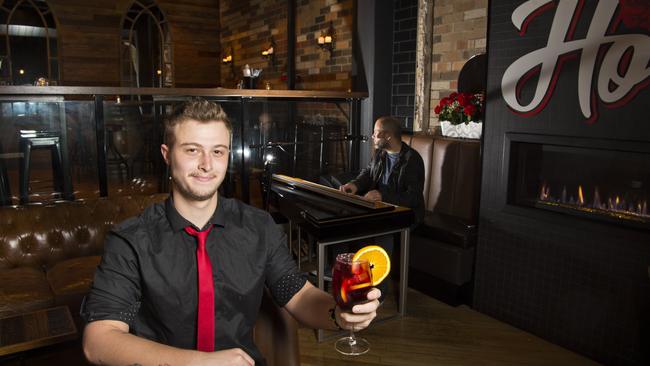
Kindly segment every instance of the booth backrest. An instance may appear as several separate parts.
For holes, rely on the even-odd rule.
[[[0,208],[0,269],[8,269],[20,267],[29,267],[46,270],[62,260],[93,255],[101,255],[103,251],[103,243],[106,233],[113,225],[142,212],[146,206],[164,199],[168,194],[129,196],[95,199],[86,201],[62,202],[45,206],[41,205],[9,206]]]
[[[425,167],[424,197],[426,210],[461,218],[469,223],[477,223],[480,176],[480,140],[451,138],[429,135],[403,135],[401,139],[416,150],[422,157]]]
[[[428,208],[429,196],[431,177],[431,162],[433,150],[433,140],[430,136],[422,135],[406,135],[402,135],[402,140],[419,153],[423,159],[425,171],[425,177],[423,194],[425,202],[425,208]]]

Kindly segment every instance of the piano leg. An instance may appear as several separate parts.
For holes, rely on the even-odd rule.
[[[324,290],[324,278],[325,256],[325,245],[320,245],[317,241],[316,243],[318,251],[318,258],[317,280],[318,288]]]
[[[409,228],[406,228],[401,231],[400,239],[401,243],[401,262],[400,275],[399,298],[398,311],[400,316],[404,316],[406,311],[406,305],[408,286],[409,253],[410,233]]]

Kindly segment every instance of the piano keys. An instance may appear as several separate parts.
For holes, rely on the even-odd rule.
[[[346,236],[372,233],[390,228],[397,228],[408,227],[414,223],[414,213],[408,208],[377,201],[368,200],[362,197],[341,192],[335,189],[297,178],[274,174],[272,178],[271,189],[271,202],[280,212],[293,221],[301,223],[303,228],[313,235],[322,239],[326,238],[331,239],[341,235]]]

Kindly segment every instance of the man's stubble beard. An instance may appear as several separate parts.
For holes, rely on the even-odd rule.
[[[386,150],[390,145],[387,140],[383,139],[381,139],[375,144],[375,148],[379,150]]]
[[[216,184],[215,188],[205,193],[198,192],[192,189],[186,181],[180,179],[176,179],[173,172],[171,176],[173,186],[176,191],[182,196],[189,200],[196,201],[205,201],[211,199],[216,193],[221,183]]]

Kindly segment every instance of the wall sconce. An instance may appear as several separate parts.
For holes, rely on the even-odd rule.
[[[273,38],[271,38],[271,41],[269,45],[266,49],[262,50],[261,55],[268,60],[271,65],[275,67],[275,50],[274,52],[275,44]]]
[[[317,40],[318,44],[319,47],[324,50],[329,51],[330,55],[330,59],[332,56],[334,47],[333,43],[334,39],[333,38],[334,31],[331,21],[329,27],[324,33],[322,31],[321,34],[318,38]]]
[[[231,46],[229,53],[223,57],[222,58],[222,64],[226,65],[230,65],[231,70],[231,74],[233,77],[237,74],[235,72],[235,68],[233,60],[233,50]]]

